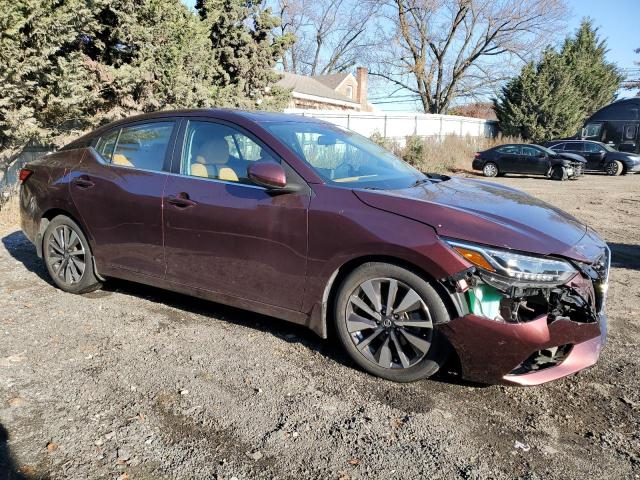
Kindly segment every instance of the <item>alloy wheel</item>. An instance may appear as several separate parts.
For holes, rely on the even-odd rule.
[[[376,278],[361,283],[349,297],[345,314],[347,329],[353,343],[359,352],[369,361],[383,368],[400,369],[408,368],[418,363],[426,356],[430,349],[433,335],[433,322],[428,308],[418,293],[412,288],[404,283],[392,278]]]
[[[490,177],[494,177],[498,174],[498,170],[495,164],[491,163],[486,163],[483,169],[484,175]]]
[[[618,171],[618,164],[615,162],[611,162],[606,165],[606,173],[611,176],[613,176],[617,175]]]
[[[72,228],[67,225],[59,225],[50,235],[47,246],[47,260],[53,272],[60,280],[69,285],[77,284],[83,277],[86,267],[86,256],[85,249],[79,236]]]

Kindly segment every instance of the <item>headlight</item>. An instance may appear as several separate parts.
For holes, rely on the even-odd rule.
[[[445,240],[454,250],[471,263],[482,270],[510,279],[517,283],[535,283],[557,285],[564,284],[578,272],[571,264],[566,261],[524,254],[452,240]]]

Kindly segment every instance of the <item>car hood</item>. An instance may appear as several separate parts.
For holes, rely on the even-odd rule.
[[[526,193],[494,183],[468,179],[453,178],[449,180],[398,190],[354,190],[355,195],[367,205],[415,220],[433,227],[440,236],[544,255],[560,255],[580,261],[590,261],[600,252],[604,245],[596,236],[589,246],[577,245],[587,232],[587,227],[572,216]]]
[[[623,152],[608,152],[607,157],[612,160],[619,160],[625,162],[635,163],[640,162],[640,156],[636,154],[629,153]]]
[[[557,156],[561,158],[561,159],[565,159],[586,164],[587,163],[586,159],[582,156],[575,154],[564,152],[556,152]]]

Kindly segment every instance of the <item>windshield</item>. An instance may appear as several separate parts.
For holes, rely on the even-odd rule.
[[[428,181],[428,177],[365,137],[333,125],[302,122],[269,122],[262,125],[267,129],[309,165],[327,183],[348,187],[379,189],[399,189],[413,186]]]

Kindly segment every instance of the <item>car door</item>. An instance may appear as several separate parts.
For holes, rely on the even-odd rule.
[[[175,137],[175,121],[168,118],[146,122],[129,124],[108,131],[95,141],[93,147],[87,150],[79,167],[71,173],[69,185],[71,196],[93,241],[93,252],[101,274],[116,274],[123,270],[149,276],[163,277],[165,272],[164,252],[162,242],[162,200],[164,187],[170,167],[170,154]]]
[[[574,141],[570,142],[567,142],[565,145],[564,151],[570,153],[577,154],[583,156],[584,154],[584,142],[578,141]]]
[[[546,174],[549,169],[549,161],[545,152],[532,146],[522,146],[520,162],[521,173],[532,174]]]
[[[192,118],[183,122],[179,155],[181,159],[179,171],[168,179],[164,200],[164,236],[167,267],[166,280],[177,284],[229,296],[246,299],[293,310],[300,310],[304,293],[307,255],[307,214],[310,201],[310,188],[284,163],[288,181],[305,185],[300,192],[279,194],[271,193],[264,187],[254,184],[247,178],[247,167],[253,162],[282,162],[271,150],[246,131],[228,123]]]
[[[507,145],[498,148],[497,151],[498,155],[496,159],[500,172],[505,173],[519,173],[521,168],[520,163],[520,146],[516,145]]]
[[[602,165],[606,155],[606,150],[602,146],[595,143],[588,142],[584,142],[583,147],[584,147],[584,151],[580,153],[587,161],[586,168],[588,170],[602,170],[603,166]]]

